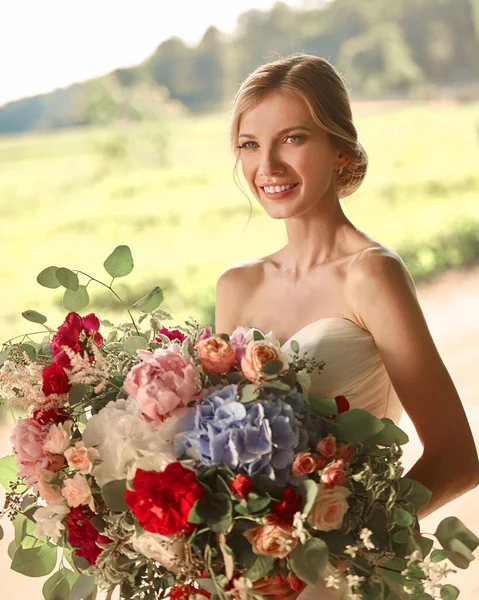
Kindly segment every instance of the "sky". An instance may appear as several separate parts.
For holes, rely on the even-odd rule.
[[[190,44],[197,44],[208,26],[213,25],[225,33],[233,33],[238,15],[253,8],[267,10],[274,6],[275,0],[13,0],[0,0],[0,105],[12,100],[45,92],[104,74],[120,67],[138,64],[151,54],[164,39],[177,35]],[[285,0],[292,7],[303,8],[317,4],[317,0]]]

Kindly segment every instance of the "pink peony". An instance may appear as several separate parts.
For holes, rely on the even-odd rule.
[[[64,454],[69,466],[73,468],[83,475],[90,474],[93,467],[93,460],[98,457],[99,451],[92,447],[90,448],[85,447],[83,442],[77,442],[75,446],[67,449]]]
[[[124,383],[124,388],[129,395],[135,399],[140,410],[145,416],[152,420],[161,420],[178,406],[185,406],[192,400],[195,393],[195,385],[196,367],[192,358],[183,356],[178,345],[172,342],[166,349],[157,348],[154,352],[140,349],[137,353],[142,362],[134,366],[128,374]]]
[[[25,477],[27,485],[34,485],[38,479],[37,468],[47,469],[51,462],[49,454],[44,450],[43,446],[48,434],[48,428],[32,419],[24,418],[17,420],[10,438],[19,471],[19,477]]]
[[[293,530],[292,526],[284,524],[273,524],[269,525],[262,525],[246,530],[243,534],[246,539],[252,544],[253,552],[259,555],[268,555],[279,559],[284,558],[295,548],[298,542],[298,538],[293,536]]]
[[[332,488],[336,486],[343,486],[346,481],[346,473],[344,469],[344,463],[342,459],[336,461],[330,465],[326,467],[321,475],[321,482],[328,488]]]
[[[91,510],[95,511],[95,505],[91,490],[86,479],[83,475],[76,473],[74,477],[64,481],[64,488],[62,489],[62,493],[70,507],[77,507],[81,505],[88,505]]]
[[[336,439],[333,435],[329,434],[326,438],[321,439],[318,443],[316,447],[317,452],[326,458],[330,459],[334,457],[337,449],[336,444]]]
[[[318,492],[314,503],[310,513],[307,518],[308,521],[315,529],[323,531],[329,531],[342,528],[344,517],[349,508],[347,500],[351,493],[348,488],[341,486],[337,486],[332,489],[328,489],[322,484],[318,484]]]
[[[241,360],[242,360],[245,354],[246,350],[246,337],[243,332],[239,332],[231,336],[230,341],[235,351],[236,363],[241,364]]]
[[[219,336],[215,335],[200,341],[197,346],[198,357],[204,370],[212,373],[219,374],[227,373],[236,360],[234,349],[230,343]]]
[[[292,465],[292,475],[299,476],[309,474],[316,470],[316,461],[310,452],[298,452],[294,457]]]
[[[265,340],[251,341],[247,346],[245,354],[241,361],[241,368],[246,378],[253,382],[258,383],[263,379],[264,375],[262,371],[263,366],[268,362],[272,360],[278,360],[284,363],[280,373],[288,370],[288,364],[285,362],[277,345],[272,342]]]

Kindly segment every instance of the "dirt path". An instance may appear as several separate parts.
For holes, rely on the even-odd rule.
[[[464,404],[476,440],[476,444],[479,448],[479,267],[467,271],[451,272],[445,274],[431,283],[418,287],[418,294],[429,326],[443,360],[453,379]],[[2,583],[2,599],[9,600],[41,600],[43,579],[29,579],[16,574],[9,569],[9,560],[7,554],[8,542],[11,538],[11,531],[6,527],[5,537],[0,543],[0,579]],[[422,526],[423,531],[434,533],[437,523],[443,518],[449,515],[455,515],[479,535],[479,488],[452,502],[423,521]],[[450,583],[456,583],[461,590],[460,600],[477,600],[479,596],[479,566],[474,564],[466,571],[460,571],[457,575],[450,577]],[[409,468],[421,454],[421,446],[409,419],[404,417],[399,425],[408,432],[411,441],[405,448],[405,468]],[[6,437],[0,433],[0,455],[10,453]],[[0,491],[0,501],[3,505],[2,495]],[[475,553],[479,559],[479,552]]]

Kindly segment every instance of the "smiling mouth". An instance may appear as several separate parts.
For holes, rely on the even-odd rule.
[[[259,186],[263,191],[269,194],[277,194],[282,193],[286,191],[288,191],[298,186],[298,182],[293,184],[289,184],[272,186]]]

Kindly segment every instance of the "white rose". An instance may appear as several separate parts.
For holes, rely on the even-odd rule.
[[[336,486],[331,489],[326,488],[323,484],[318,484],[318,492],[314,503],[310,513],[307,518],[308,522],[317,530],[328,531],[341,528],[345,515],[349,508],[347,500],[351,493],[349,489],[343,486]]]
[[[33,534],[37,539],[47,536],[55,543],[57,543],[61,537],[61,533],[65,528],[62,522],[65,515],[69,512],[69,508],[64,503],[60,503],[43,508],[38,508],[35,512],[33,516],[36,523]]]
[[[135,550],[140,554],[159,562],[163,566],[174,573],[178,572],[180,563],[183,559],[184,555],[184,542],[178,541],[174,541],[173,537],[165,536],[158,534],[146,532],[139,536],[135,536],[130,540]]]

